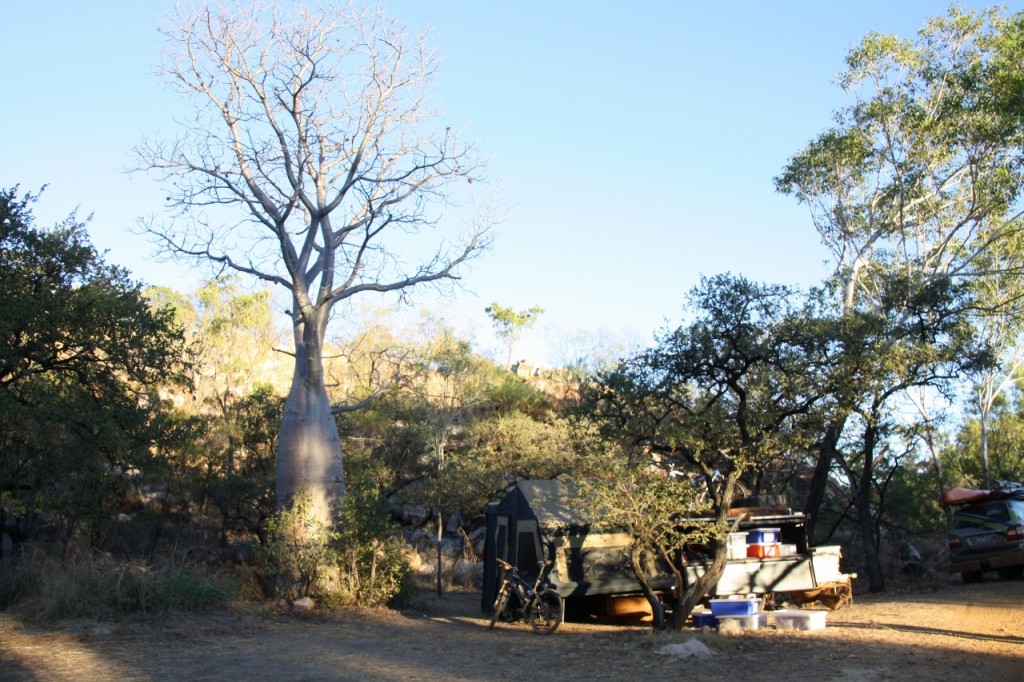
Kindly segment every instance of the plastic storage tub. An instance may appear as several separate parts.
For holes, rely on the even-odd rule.
[[[826,611],[820,610],[804,610],[780,610],[771,612],[776,628],[781,629],[804,630],[818,630],[826,628]]]
[[[729,560],[742,559],[747,557],[747,533],[730,533],[728,537],[727,554]]]
[[[717,628],[719,623],[718,619],[713,616],[711,610],[694,610],[691,615],[693,626],[699,628],[708,627],[713,628]]]
[[[744,616],[725,616],[718,619],[720,628],[724,625],[730,623],[736,624],[740,629],[747,630],[757,630],[762,623],[764,614],[755,614]]]
[[[818,546],[809,550],[815,582],[819,584],[838,581],[840,574],[841,547],[837,545],[833,546]]]
[[[747,544],[747,556],[755,558],[779,558],[782,554],[782,546],[778,543],[760,543],[756,544]]]
[[[710,604],[711,612],[715,617],[730,616],[747,616],[757,614],[760,609],[761,598],[753,598],[751,599],[711,599]]]
[[[779,543],[781,540],[781,528],[759,528],[748,531],[746,540],[747,544],[764,544]]]

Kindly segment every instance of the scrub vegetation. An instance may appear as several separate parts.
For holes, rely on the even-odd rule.
[[[943,488],[1024,479],[1024,408],[1017,386],[1021,356],[1024,152],[1024,14],[950,12],[929,22],[914,40],[871,34],[851,51],[841,84],[854,102],[836,114],[836,123],[781,164],[777,189],[806,206],[836,266],[832,277],[807,291],[720,273],[679,295],[689,308],[688,322],[662,331],[648,349],[573,358],[572,366],[538,369],[511,363],[514,346],[544,310],[488,307],[506,355],[488,358],[449,321],[425,311],[415,319],[352,304],[368,295],[448,282],[489,245],[494,212],[473,216],[461,240],[431,240],[433,257],[405,269],[408,238],[436,235],[465,186],[482,179],[475,153],[424,108],[424,90],[436,68],[434,53],[381,15],[348,8],[337,16],[237,4],[232,12],[178,16],[168,28],[167,76],[201,105],[179,143],[146,142],[136,150],[137,165],[166,179],[175,216],[146,228],[174,255],[211,262],[221,275],[196,292],[143,287],[90,246],[86,220],[38,227],[31,208],[46,195],[0,190],[0,562],[0,608],[38,619],[215,607],[233,599],[292,605],[307,597],[321,607],[399,604],[427,582],[438,594],[473,581],[485,505],[515,480],[566,477],[585,482],[592,507],[633,533],[632,564],[637,569],[680,544],[667,510],[701,507],[724,523],[738,491],[783,497],[810,517],[811,542],[843,545],[844,569],[862,576],[858,589],[884,593],[897,576],[942,571],[947,512],[940,503]],[[686,597],[690,607],[703,596],[704,584]],[[344,102],[332,84],[345,75]]]

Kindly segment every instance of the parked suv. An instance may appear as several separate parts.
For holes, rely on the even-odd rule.
[[[1001,497],[995,497],[957,507],[953,513],[949,541],[950,563],[949,570],[953,573],[960,573],[965,584],[981,581],[984,571],[996,571],[1001,579],[1015,579],[1024,576],[1024,491],[1016,491]]]

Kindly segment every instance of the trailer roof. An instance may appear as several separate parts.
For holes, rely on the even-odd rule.
[[[570,502],[574,494],[574,490],[572,484],[557,480],[526,480],[517,482],[517,487],[536,516],[540,526],[581,526],[588,524],[574,511]]]

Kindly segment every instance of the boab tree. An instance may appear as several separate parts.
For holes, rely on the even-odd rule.
[[[405,292],[413,286],[456,280],[456,269],[487,246],[491,222],[487,214],[475,216],[458,242],[430,235],[458,198],[456,190],[468,192],[481,169],[470,145],[461,143],[450,126],[431,127],[437,115],[425,99],[439,61],[422,36],[410,37],[381,13],[334,6],[311,9],[289,4],[287,13],[273,4],[237,2],[195,9],[185,5],[167,19],[162,75],[189,100],[194,112],[174,142],[143,141],[135,150],[138,169],[151,171],[169,185],[167,204],[177,212],[167,225],[149,221],[144,226],[167,253],[242,273],[281,287],[290,295],[294,350],[294,374],[282,421],[277,460],[277,508],[288,508],[298,491],[309,490],[322,521],[345,492],[340,441],[333,412],[348,408],[332,406],[325,387],[323,363],[324,334],[336,305],[364,292]]]

